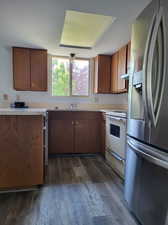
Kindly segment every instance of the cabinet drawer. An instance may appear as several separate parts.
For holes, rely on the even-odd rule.
[[[96,120],[101,119],[101,112],[89,111],[71,111],[61,110],[63,111],[59,110],[59,111],[54,110],[50,110],[48,111],[49,119],[50,120],[58,120],[62,119],[67,120]]]
[[[124,162],[119,160],[107,151],[106,152],[106,159],[109,166],[112,167],[117,174],[124,179],[125,169],[125,164]]]

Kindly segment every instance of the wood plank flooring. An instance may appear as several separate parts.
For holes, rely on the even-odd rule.
[[[38,191],[2,194],[0,196],[0,225],[136,225],[135,221],[130,214],[124,204],[123,193],[123,186],[121,181],[104,162],[102,158],[98,156],[94,158],[82,158],[78,157],[66,158],[55,158],[49,160],[48,176],[46,184]]]

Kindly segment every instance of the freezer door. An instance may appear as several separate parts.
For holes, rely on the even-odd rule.
[[[168,56],[168,1],[166,0],[165,1],[161,0],[161,5],[157,19],[154,34],[152,41],[152,45],[150,53],[150,63],[148,69],[149,73],[148,74],[148,91],[147,93],[149,105],[149,111],[151,124],[150,131],[150,144],[159,148],[164,149],[168,151],[168,140],[167,136],[168,128],[168,62],[167,64]]]
[[[130,210],[138,217],[139,210],[140,190],[140,170],[142,162],[141,158],[133,151],[131,147],[127,144],[127,149],[125,173],[125,180],[124,193],[125,199],[127,203]]]
[[[127,145],[126,178],[125,189],[125,197],[129,207],[140,222],[144,225],[168,225],[168,153],[161,152],[161,151],[152,147],[143,144],[133,139],[128,138]]]
[[[159,10],[159,0],[153,0],[148,6],[140,15],[136,20],[132,27],[131,50],[131,64],[129,88],[129,108],[128,119],[129,117],[128,126],[128,134],[136,138],[145,142],[149,143],[150,137],[150,124],[147,101],[148,101],[146,93],[147,88],[147,84],[146,77],[148,76],[146,68],[148,68],[147,66],[149,51],[151,47],[150,43],[152,39],[154,30],[155,28],[157,15]]]

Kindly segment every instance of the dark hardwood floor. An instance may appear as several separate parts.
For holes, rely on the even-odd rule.
[[[92,158],[85,158],[76,157],[72,158],[54,158],[49,160],[47,184],[38,191],[2,194],[0,196],[0,225],[136,225],[135,221],[130,214],[124,204],[123,193],[123,186],[120,180],[104,162],[102,158],[98,157]]]

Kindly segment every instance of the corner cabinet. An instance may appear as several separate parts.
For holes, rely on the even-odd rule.
[[[101,152],[101,113],[99,112],[79,111],[81,112],[73,111],[68,112],[64,111],[49,111],[48,114],[49,123],[48,124],[49,150],[49,154],[80,153],[96,153]]]
[[[43,127],[44,119],[42,115],[0,115],[0,122],[1,126],[0,133],[0,144],[1,148],[0,155],[0,190],[4,189],[27,188],[38,185],[43,184],[44,180],[44,152]]]
[[[122,75],[129,73],[130,67],[130,51],[131,43],[128,43],[128,45],[126,45],[120,49],[112,55],[98,55],[95,59],[95,78],[94,85],[95,83],[94,89],[94,93],[101,94],[118,94],[126,92],[128,92],[128,80],[122,79],[121,76]]]
[[[47,50],[39,49],[32,49],[16,47],[13,47],[13,75],[14,89],[18,91],[47,91]]]

